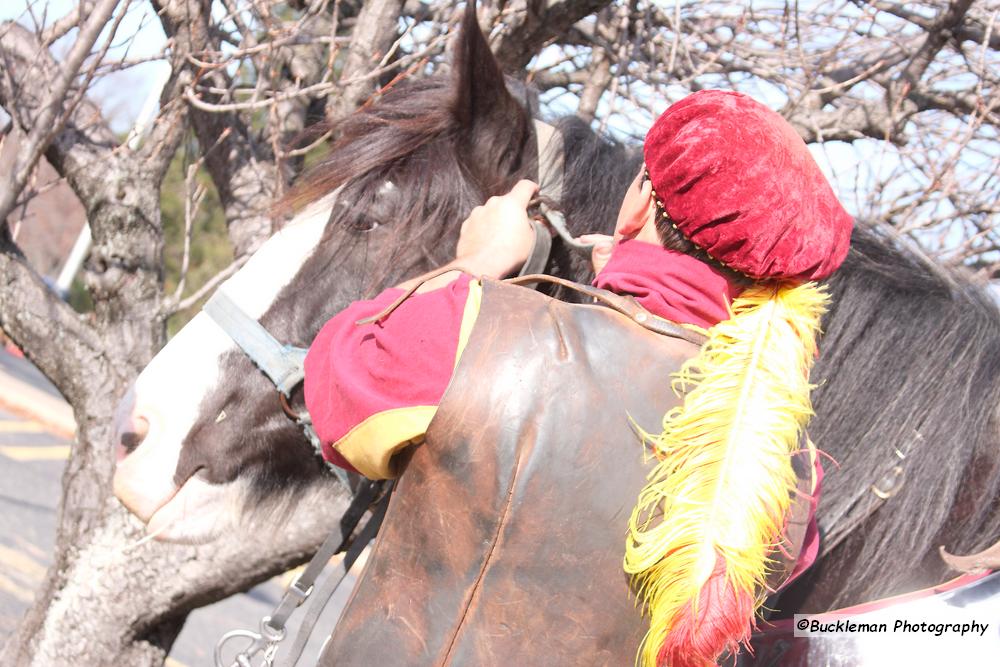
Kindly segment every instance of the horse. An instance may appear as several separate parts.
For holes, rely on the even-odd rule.
[[[939,583],[948,574],[936,547],[962,552],[980,550],[1000,536],[1000,453],[996,414],[1000,401],[1000,314],[983,290],[920,255],[915,248],[875,226],[858,225],[845,266],[829,281],[833,304],[825,319],[809,435],[834,463],[826,478],[818,516],[821,534],[830,548],[775,604],[780,613],[822,611]],[[450,73],[399,82],[336,127],[338,139],[291,200],[304,207],[220,289],[280,341],[306,347],[326,320],[349,303],[449,260],[461,221],[473,207],[524,177],[537,178],[536,100],[531,91],[505,77],[478,28],[473,9],[466,12],[455,41]],[[115,494],[159,539],[202,543],[226,534],[263,513],[271,514],[324,475],[324,467],[311,452],[298,426],[280,408],[272,385],[203,312],[176,335],[140,374],[120,406],[116,429]],[[562,198],[552,204],[563,211],[572,233],[610,232],[621,196],[642,162],[638,151],[599,134],[570,116],[554,121],[562,139],[564,170]],[[585,283],[591,278],[590,264],[556,241],[546,271]]]

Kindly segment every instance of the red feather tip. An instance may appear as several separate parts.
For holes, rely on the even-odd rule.
[[[726,579],[725,559],[718,555],[715,569],[700,591],[697,600],[697,613],[690,604],[672,628],[658,654],[657,664],[661,667],[714,667],[719,656],[726,650],[735,653],[741,644],[748,646],[750,636],[755,624],[755,599],[751,594],[738,594]]]

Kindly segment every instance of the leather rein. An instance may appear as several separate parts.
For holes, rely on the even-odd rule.
[[[324,542],[303,571],[289,586],[273,611],[259,621],[259,631],[237,629],[223,635],[214,648],[214,667],[251,667],[254,658],[260,654],[263,667],[273,666],[279,644],[287,636],[286,623],[293,611],[311,597],[312,601],[293,644],[280,664],[291,667],[298,662],[313,627],[324,607],[363,550],[375,536],[385,514],[393,482],[364,480],[358,486],[352,501],[339,526]],[[202,309],[237,345],[274,385],[283,412],[300,427],[314,454],[322,460],[326,470],[338,478],[346,488],[352,488],[345,470],[323,459],[321,442],[313,427],[308,411],[296,411],[290,404],[291,394],[303,381],[306,349],[281,343],[259,322],[246,314],[224,289],[220,287]],[[552,229],[566,246],[589,257],[592,245],[578,242],[568,230],[564,216],[545,202],[561,200],[564,169],[562,136],[556,128],[535,119],[540,187],[539,213],[532,222],[535,233],[533,248],[519,275],[536,284],[549,277],[535,275],[543,272],[552,253]],[[316,582],[328,562],[334,555],[345,551],[345,557],[317,588]],[[243,644],[232,660],[225,660],[224,651],[231,644]],[[358,530],[361,519],[369,509],[371,515]]]

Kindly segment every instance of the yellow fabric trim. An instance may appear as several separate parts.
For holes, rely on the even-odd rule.
[[[481,281],[473,279],[468,283],[469,291],[461,322],[458,343],[454,362],[456,367],[463,352],[470,336],[474,325],[478,317],[482,299],[482,286]]]
[[[396,452],[414,442],[422,439],[437,410],[437,406],[414,406],[388,410],[372,415],[352,428],[346,435],[333,444],[334,448],[348,460],[361,474],[370,479],[388,479],[397,476],[391,465],[391,458]]]

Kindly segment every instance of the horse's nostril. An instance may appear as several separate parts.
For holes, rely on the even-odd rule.
[[[130,454],[142,443],[149,431],[149,422],[145,418],[131,415],[127,419],[125,423],[119,425],[117,456],[117,460],[120,461]]]
[[[121,445],[125,448],[126,452],[131,453],[141,442],[142,438],[138,433],[130,432],[121,433]]]

